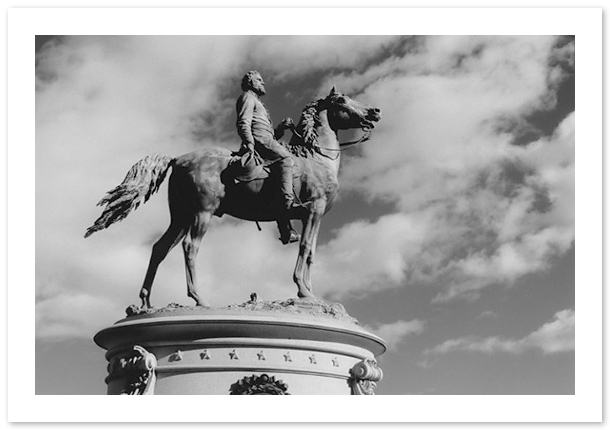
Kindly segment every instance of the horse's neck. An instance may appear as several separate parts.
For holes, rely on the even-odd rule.
[[[317,130],[318,138],[318,143],[320,146],[322,153],[325,154],[325,162],[331,165],[336,175],[338,173],[340,162],[340,153],[339,149],[340,147],[336,132],[331,128],[328,119],[327,112],[325,110],[319,113],[319,119],[320,123]]]

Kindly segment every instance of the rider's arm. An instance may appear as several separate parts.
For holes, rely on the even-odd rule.
[[[274,140],[279,140],[284,134],[284,130],[289,129],[294,130],[294,124],[292,119],[290,118],[284,118],[280,124],[275,128],[274,133]]]
[[[252,120],[254,112],[255,102],[254,96],[245,92],[238,98],[236,106],[237,116],[237,131],[242,141],[242,144],[252,151],[254,148],[254,139],[252,133]]]
[[[280,125],[279,125],[275,128],[274,133],[274,138],[276,141],[283,137],[284,133],[284,128]]]

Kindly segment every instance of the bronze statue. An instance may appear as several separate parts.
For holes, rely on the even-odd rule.
[[[202,239],[213,215],[220,216],[227,214],[248,221],[276,221],[281,215],[273,204],[277,195],[278,177],[261,168],[260,175],[247,181],[236,181],[232,167],[240,157],[225,148],[204,148],[175,158],[165,155],[147,156],[132,167],[121,184],[109,192],[97,205],[106,205],[102,214],[86,232],[86,237],[124,218],[157,191],[168,171],[172,167],[168,189],[171,220],[169,228],[153,247],[148,268],[140,293],[143,308],[150,308],[151,287],[158,267],[170,250],[182,240],[186,268],[188,296],[194,299],[197,305],[210,306],[197,294],[195,272],[195,259]],[[338,130],[362,128],[366,134],[357,141],[344,145],[359,143],[369,138],[371,129],[380,118],[380,109],[365,106],[339,93],[333,88],[328,96],[307,105],[288,145],[294,165],[293,171],[295,196],[302,205],[281,210],[290,219],[302,221],[303,225],[298,256],[293,275],[300,298],[315,298],[312,290],[311,271],[321,219],[331,207],[337,195],[341,145],[337,136]]]
[[[293,170],[294,162],[288,149],[277,142],[283,135],[286,129],[295,129],[291,118],[285,118],[274,131],[271,118],[267,109],[259,99],[266,94],[265,84],[259,72],[250,70],[242,79],[241,87],[243,92],[236,102],[237,120],[236,124],[238,133],[242,141],[242,147],[240,152],[252,152],[256,150],[263,159],[271,161],[280,169],[280,189],[282,200],[278,212],[279,216],[277,221],[282,243],[286,244],[298,241],[300,238],[297,232],[293,230],[287,213],[290,209],[300,205],[295,200],[293,188]]]

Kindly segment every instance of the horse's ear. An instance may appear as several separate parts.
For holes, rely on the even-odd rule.
[[[334,95],[338,94],[338,90],[337,92],[336,87],[334,84],[330,92],[330,95]]]

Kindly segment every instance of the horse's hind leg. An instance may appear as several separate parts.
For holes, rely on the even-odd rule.
[[[189,233],[183,241],[183,248],[185,260],[187,287],[187,295],[196,301],[196,305],[209,307],[211,305],[208,302],[200,298],[197,292],[197,286],[195,264],[195,259],[197,255],[201,241],[206,232],[212,217],[212,212],[201,212],[195,216],[193,224],[191,225]]]
[[[150,298],[151,289],[159,264],[163,261],[171,249],[175,247],[181,239],[185,236],[188,226],[172,220],[171,224],[167,230],[159,240],[153,246],[148,267],[142,287],[139,295],[142,301],[142,308],[151,308]]]

